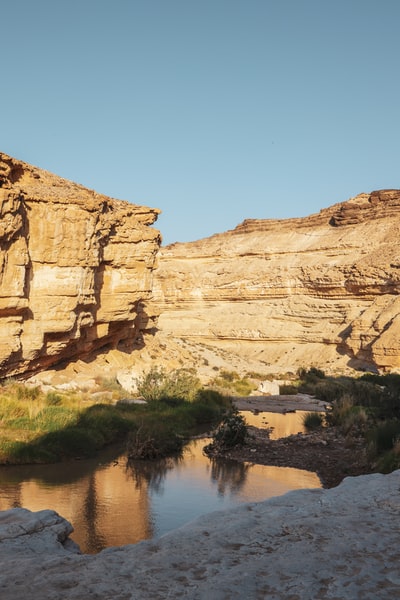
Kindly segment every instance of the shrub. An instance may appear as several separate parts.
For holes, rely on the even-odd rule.
[[[246,378],[259,380],[261,381],[268,380],[272,381],[274,377],[272,374],[267,374],[265,375],[261,373],[253,371],[250,371],[245,374]]]
[[[393,449],[400,437],[400,421],[396,419],[394,420],[388,420],[381,423],[377,426],[369,431],[368,435],[368,439],[371,445],[372,451],[377,455],[383,452]]]
[[[46,394],[46,398],[45,400],[47,405],[50,406],[58,406],[62,403],[62,399],[60,395],[54,392],[49,392]]]
[[[243,445],[246,441],[248,436],[246,422],[243,416],[239,414],[237,410],[231,410],[223,419],[213,435],[213,441],[205,449],[206,452],[215,451],[232,448],[239,445]]]
[[[175,432],[171,426],[166,426],[162,423],[154,423],[151,425],[142,425],[134,432],[130,434],[127,445],[127,451],[128,459],[156,459],[179,453],[183,447],[184,439]]]
[[[303,417],[303,423],[306,429],[310,430],[314,430],[319,428],[322,427],[324,419],[322,413],[318,412],[307,412]]]
[[[220,375],[213,380],[212,385],[223,390],[225,390],[235,395],[242,396],[248,396],[257,386],[247,378],[241,378],[237,372],[233,371],[221,370]]]
[[[308,383],[315,383],[317,380],[326,378],[325,377],[325,373],[321,370],[317,368],[313,367],[312,367],[308,369],[302,368],[299,369],[297,374],[300,379]]]
[[[40,387],[30,387],[23,384],[16,384],[12,387],[14,387],[16,395],[18,400],[35,400],[39,397],[40,393]]]
[[[368,422],[368,416],[366,411],[363,407],[359,406],[353,406],[348,410],[346,415],[342,418],[341,428],[346,435],[351,434],[359,436],[365,433]]]
[[[341,426],[345,421],[353,407],[353,401],[351,395],[344,393],[339,399],[332,403],[332,409],[326,413],[326,420],[328,425]]]
[[[282,395],[295,395],[299,392],[298,388],[294,385],[290,384],[283,384],[279,386],[279,393]]]
[[[167,374],[164,369],[157,367],[153,367],[150,371],[137,380],[137,385],[138,393],[144,397],[147,401],[162,401],[167,403],[172,406],[176,405],[186,400],[191,401],[195,398],[196,394],[200,387],[200,381],[189,369],[181,369],[175,370]]]
[[[211,405],[215,405],[220,407],[224,407],[228,409],[232,409],[232,401],[230,397],[226,396],[215,390],[203,388],[197,391],[194,401],[202,404]]]

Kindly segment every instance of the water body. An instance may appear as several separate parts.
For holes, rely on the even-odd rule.
[[[270,439],[278,439],[299,433],[305,433],[305,428],[303,422],[304,416],[308,411],[302,411],[290,412],[285,414],[260,411],[257,415],[249,411],[241,411],[240,414],[244,416],[247,424],[262,429],[270,428],[272,430],[270,434]]]
[[[211,460],[202,454],[202,448],[208,440],[202,439],[189,442],[181,459],[170,458],[159,461],[135,461],[127,466],[125,457],[111,448],[94,459],[51,465],[8,466],[0,467],[0,511],[19,506],[35,511],[50,508],[55,510],[73,524],[75,531],[71,537],[79,544],[83,552],[94,553],[108,547],[134,543],[166,533],[208,512],[233,507],[245,502],[256,501],[283,494],[292,489],[322,487],[316,473],[289,468],[245,464],[223,460]]]

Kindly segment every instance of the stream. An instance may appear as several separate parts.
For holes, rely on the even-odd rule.
[[[100,453],[96,458],[48,465],[0,466],[0,510],[22,507],[35,511],[51,508],[71,522],[75,530],[71,536],[85,553],[96,553],[107,547],[136,543],[142,540],[162,535],[208,512],[230,508],[245,502],[259,501],[283,494],[292,489],[322,487],[316,473],[290,468],[262,466],[219,459],[211,460],[202,454],[202,449],[209,439],[194,439],[186,445],[182,458],[171,458],[155,461],[131,461],[129,465],[120,449],[110,448]],[[257,426],[274,426],[273,437],[280,437],[280,427],[286,436],[301,430],[301,414],[281,415],[270,413],[255,415],[244,413],[248,422]]]

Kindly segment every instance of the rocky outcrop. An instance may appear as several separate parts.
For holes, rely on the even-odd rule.
[[[32,371],[53,365],[62,361],[84,356],[101,348],[126,344],[130,347],[141,344],[141,336],[144,330],[153,326],[152,317],[145,304],[151,293],[153,268],[160,241],[159,231],[149,227],[156,219],[159,211],[110,198],[0,153],[0,376]]]
[[[312,598],[326,598],[382,600],[400,597],[398,537],[400,471],[387,475],[377,474],[345,479],[338,487],[327,490],[298,490],[260,503],[246,504],[236,509],[209,514],[163,537],[128,546],[108,549],[94,556],[77,554],[65,547],[70,526],[51,511],[32,512],[14,509],[0,513],[0,587],[2,600],[24,600],[29,596],[43,600],[74,600],[102,598],[150,599],[180,598],[188,600],[262,598],[308,600]]]
[[[400,190],[383,190],[361,195],[305,218],[282,220],[246,220],[234,230],[192,243],[174,244],[162,249],[154,285],[154,294],[160,314],[159,328],[164,334],[241,356],[245,361],[257,361],[262,370],[281,371],[311,364],[332,371],[349,367],[388,370],[400,368]]]

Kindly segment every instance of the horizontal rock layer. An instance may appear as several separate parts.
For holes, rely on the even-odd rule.
[[[0,153],[0,376],[30,371],[85,355],[102,347],[139,343],[142,331],[152,326],[151,317],[144,304],[151,294],[153,268],[160,241],[159,232],[149,226],[156,220],[159,211],[110,198]]]
[[[51,511],[31,513],[22,509],[14,509],[0,513],[0,587],[2,600],[25,600],[27,596],[48,600],[74,600],[102,598],[155,600],[169,598],[220,600],[227,599],[259,598],[308,600],[312,598],[383,600],[400,597],[398,534],[400,470],[388,475],[370,475],[345,479],[340,486],[327,490],[316,489],[295,491],[260,503],[246,504],[239,508],[210,514],[160,538],[129,546],[107,549],[94,556],[76,554],[67,544],[70,525]]]
[[[261,365],[282,369],[311,364],[333,370],[338,367],[393,369],[400,368],[400,190],[382,190],[368,194],[363,194],[305,218],[282,220],[246,220],[234,230],[191,243],[177,243],[162,249],[154,283],[154,296],[160,316],[159,328],[166,334],[212,345],[259,361]]]

